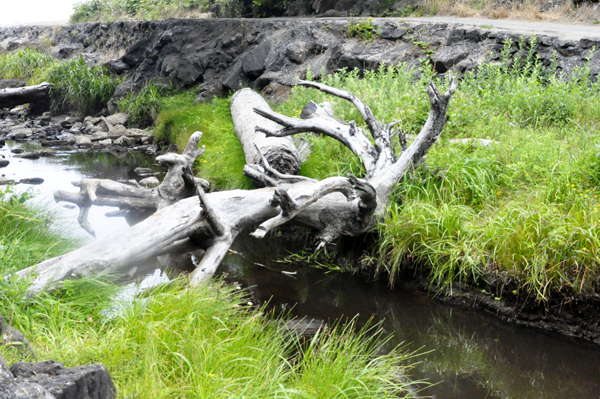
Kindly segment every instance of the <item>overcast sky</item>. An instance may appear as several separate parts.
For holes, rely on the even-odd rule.
[[[66,21],[72,13],[74,4],[81,0],[0,0],[0,25],[25,24],[29,24],[37,22],[60,21]]]

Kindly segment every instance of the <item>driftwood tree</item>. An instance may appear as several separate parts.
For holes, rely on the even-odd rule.
[[[450,78],[449,90],[441,95],[432,82],[428,89],[431,108],[427,121],[409,147],[403,133],[394,129],[395,123],[384,125],[377,121],[369,108],[352,93],[312,82],[302,81],[298,83],[350,101],[360,113],[366,123],[371,139],[353,121],[346,123],[333,118],[330,114],[311,101],[303,110],[300,119],[283,116],[263,106],[253,108],[257,117],[242,119],[235,117],[237,103],[232,104],[237,131],[241,124],[272,137],[283,137],[302,132],[318,132],[341,142],[359,157],[366,170],[365,179],[353,176],[328,178],[320,181],[277,171],[263,155],[260,164],[246,164],[244,173],[264,188],[253,190],[236,190],[205,193],[201,183],[192,176],[190,169],[194,159],[202,154],[203,149],[196,149],[202,133],[194,132],[183,155],[169,154],[156,158],[170,168],[162,184],[152,191],[106,180],[84,180],[75,184],[82,189],[78,194],[58,192],[55,198],[76,203],[81,207],[80,223],[85,226],[85,215],[90,205],[110,205],[133,211],[157,211],[142,222],[62,256],[48,260],[19,272],[22,277],[32,276],[31,294],[53,288],[63,279],[99,273],[114,272],[133,262],[168,252],[189,239],[205,248],[206,252],[199,265],[190,277],[191,284],[200,284],[212,276],[235,239],[243,231],[260,238],[283,223],[293,223],[314,229],[320,246],[344,235],[357,236],[370,230],[383,211],[394,187],[409,169],[423,158],[439,137],[447,120],[446,111],[456,87],[454,79]],[[395,154],[398,146],[402,153]]]

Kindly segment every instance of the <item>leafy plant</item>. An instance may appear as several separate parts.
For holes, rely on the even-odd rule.
[[[376,30],[372,22],[372,18],[368,18],[367,20],[363,21],[351,21],[349,25],[346,33],[346,37],[351,38],[355,37],[360,39],[364,42],[370,42],[378,37]]]

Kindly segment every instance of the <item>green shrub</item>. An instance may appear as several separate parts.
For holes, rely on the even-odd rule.
[[[346,33],[346,37],[351,38],[355,37],[360,39],[364,42],[370,42],[377,38],[379,35],[376,31],[371,18],[369,18],[365,21],[351,21],[349,25]]]

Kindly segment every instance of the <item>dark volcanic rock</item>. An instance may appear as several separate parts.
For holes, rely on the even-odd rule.
[[[83,56],[92,65],[105,65],[112,71],[125,77],[107,105],[109,113],[116,113],[118,100],[129,93],[138,93],[148,81],[180,88],[200,87],[197,101],[206,101],[242,87],[264,88],[273,82],[287,85],[305,77],[309,67],[315,77],[345,68],[357,68],[362,71],[375,69],[382,65],[396,65],[403,63],[415,69],[431,56],[438,73],[454,72],[459,74],[474,68],[485,59],[497,60],[505,43],[512,39],[511,57],[519,56],[518,43],[522,38],[518,34],[450,24],[400,22],[389,19],[372,21],[377,37],[370,43],[364,43],[359,39],[345,37],[350,21],[325,19],[198,19],[150,21],[118,21],[111,24],[94,23],[48,27],[20,27],[0,28],[0,51],[11,51],[27,47],[42,48],[52,42],[57,56]],[[586,38],[579,41],[560,40],[554,37],[540,35],[536,49],[541,61],[548,64],[556,52],[557,69],[567,76],[585,63],[591,49],[600,43],[599,38]],[[400,9],[416,4],[413,0],[400,0],[392,4],[378,0],[316,0],[311,3],[312,10],[320,15],[328,12],[364,15],[380,12],[387,8]],[[297,15],[308,5],[304,2],[293,2],[287,13]],[[590,64],[593,81],[600,70],[600,61],[595,54]],[[15,132],[19,139],[29,139],[27,130]],[[68,130],[75,124],[63,126]],[[529,35],[522,39],[529,42]]]
[[[0,89],[15,88],[25,87],[26,86],[26,82],[18,79],[4,79],[0,80]]]
[[[28,178],[22,179],[18,182],[22,184],[38,185],[43,183],[44,181],[45,180],[41,178],[37,178],[33,177],[35,178]]]
[[[9,161],[4,159],[0,159],[0,167],[5,167],[9,165],[10,163]]]
[[[38,396],[18,396],[21,397],[37,397],[46,398],[50,396],[39,396],[39,388],[48,393],[57,399],[111,399],[116,398],[116,389],[108,372],[104,366],[100,364],[76,367],[67,369],[61,363],[51,360],[46,362],[34,363],[27,363],[19,362],[12,365],[10,371],[14,377],[14,384],[8,388],[14,387],[15,391],[20,390],[34,391]]]

